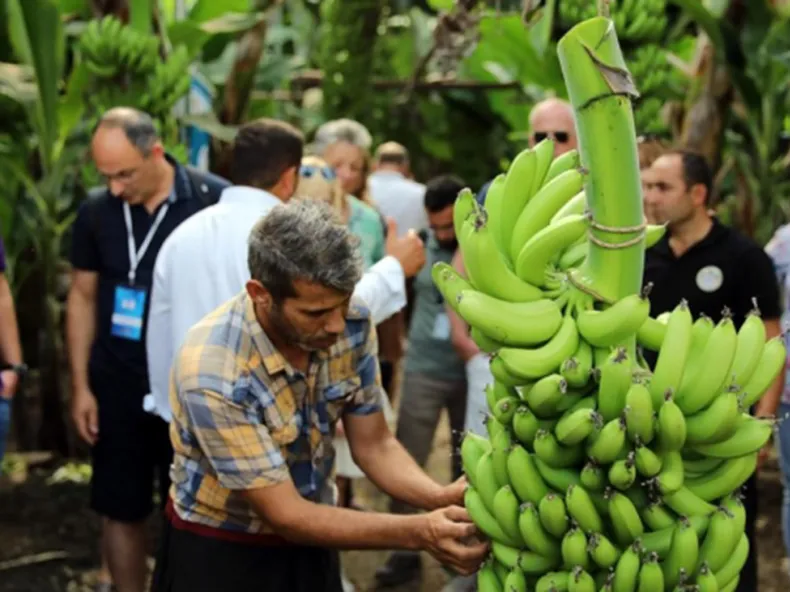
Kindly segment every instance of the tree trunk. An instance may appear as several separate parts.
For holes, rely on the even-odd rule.
[[[325,29],[321,59],[323,72],[323,109],[326,118],[331,119],[345,117],[363,121],[369,116],[370,84],[373,72],[375,47],[378,25],[382,14],[383,4],[380,0],[357,0],[350,2],[343,0],[326,0],[322,7],[323,25]]]

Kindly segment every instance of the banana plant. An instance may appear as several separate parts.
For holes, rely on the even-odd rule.
[[[23,264],[29,265],[30,281],[37,286],[35,290],[26,291],[20,316],[27,314],[41,333],[32,345],[36,351],[26,352],[28,358],[38,359],[42,405],[42,423],[39,443],[66,455],[71,450],[63,417],[62,386],[60,378],[63,361],[62,326],[62,311],[58,296],[60,277],[63,271],[63,240],[73,220],[73,185],[79,148],[70,143],[72,132],[81,121],[82,105],[79,73],[69,79],[65,98],[59,97],[64,75],[65,42],[61,15],[55,0],[41,0],[34,3],[23,0],[7,0],[8,20],[8,34],[16,59],[31,72],[35,87],[35,96],[22,104],[29,126],[33,133],[29,146],[25,146],[26,166],[20,161],[4,159],[2,166],[5,173],[20,184],[22,198],[19,204],[20,221],[24,225],[32,254]],[[27,284],[16,284],[16,290],[25,290]],[[17,271],[22,262],[17,260]]]

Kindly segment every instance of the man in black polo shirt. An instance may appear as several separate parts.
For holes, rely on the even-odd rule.
[[[644,175],[645,203],[654,213],[658,222],[668,223],[668,231],[664,238],[646,253],[644,282],[654,284],[649,296],[652,317],[671,310],[683,299],[687,301],[694,318],[704,313],[718,323],[726,306],[731,311],[736,327],[740,327],[749,311],[753,309],[755,299],[762,315],[769,338],[780,334],[780,295],[771,260],[757,244],[709,215],[708,209],[712,186],[712,173],[703,156],[685,151],[668,151],[658,158]],[[738,591],[756,592],[757,588],[756,544],[754,530],[757,508],[756,475],[746,485],[747,534],[750,540],[749,558],[741,574]],[[769,391],[752,411],[756,416],[772,416],[778,407],[783,377],[779,377]]]
[[[97,170],[107,179],[107,187],[92,191],[90,196],[80,207],[74,224],[71,255],[73,272],[67,307],[67,335],[73,384],[72,415],[80,436],[92,447],[93,475],[91,487],[91,507],[104,518],[103,547],[115,585],[120,592],[143,592],[147,575],[145,519],[153,508],[153,486],[156,473],[161,499],[166,501],[169,484],[168,472],[172,457],[167,423],[143,410],[143,397],[149,392],[145,348],[145,327],[154,262],[163,241],[184,219],[216,200],[227,183],[218,178],[183,167],[165,153],[150,116],[129,108],[114,108],[102,117],[92,138],[91,151]]]

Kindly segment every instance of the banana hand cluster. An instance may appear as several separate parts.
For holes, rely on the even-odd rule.
[[[666,30],[668,22],[665,12],[666,8],[666,0],[610,0],[611,17],[615,25],[619,38],[630,41],[643,43],[657,41],[662,38]],[[596,3],[583,0],[559,0],[559,18],[561,25],[565,28],[569,28],[581,21],[595,17],[597,13]]]
[[[146,111],[156,118],[168,115],[177,101],[188,91],[190,83],[189,69],[190,55],[184,46],[177,47],[165,61],[160,55],[160,45],[157,36],[143,34],[125,25],[114,16],[106,16],[102,20],[91,20],[80,38],[80,52],[82,62],[90,73],[97,79],[96,90],[88,100],[100,110],[117,105],[129,104],[130,96],[134,106]]]
[[[487,388],[487,438],[468,433],[460,451],[469,484],[464,504],[477,527],[492,540],[492,555],[478,574],[480,592],[511,590],[581,590],[654,591],[684,589],[733,590],[749,550],[739,490],[755,470],[758,452],[769,440],[775,422],[748,414],[785,365],[785,348],[781,338],[766,339],[765,327],[756,309],[737,330],[727,310],[718,324],[703,316],[695,321],[685,301],[659,319],[651,318],[646,294],[632,294],[612,303],[601,303],[573,278],[587,256],[590,224],[583,188],[585,174],[574,151],[552,160],[553,147],[550,139],[520,154],[507,172],[493,182],[483,208],[466,189],[456,200],[454,221],[469,279],[442,262],[433,267],[433,281],[453,310],[470,325],[472,338],[490,355],[494,383]],[[654,243],[663,233],[662,227],[647,228],[641,240]],[[658,353],[652,372],[640,355],[644,347]]]

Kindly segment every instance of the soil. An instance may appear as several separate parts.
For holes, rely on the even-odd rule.
[[[99,561],[98,546],[99,521],[88,508],[88,486],[71,483],[47,485],[46,478],[53,470],[31,472],[24,484],[0,486],[0,592],[87,592],[92,589]],[[758,522],[759,546],[760,592],[778,592],[790,589],[790,582],[781,531],[780,510],[782,490],[775,458],[762,470],[760,481],[761,510]],[[374,591],[374,571],[386,560],[387,552],[349,552],[344,554],[343,562],[348,576],[356,584],[358,592]],[[439,592],[446,579],[444,572],[436,562],[426,555],[421,582],[389,589],[390,592]],[[436,446],[428,464],[428,472],[445,483],[449,477],[449,430],[444,423],[437,435]],[[370,484],[362,481],[357,487],[359,501],[371,509],[386,510],[387,499]],[[8,567],[9,561],[52,551],[64,551],[68,557],[26,566]],[[156,526],[152,524],[152,545],[156,535]]]

